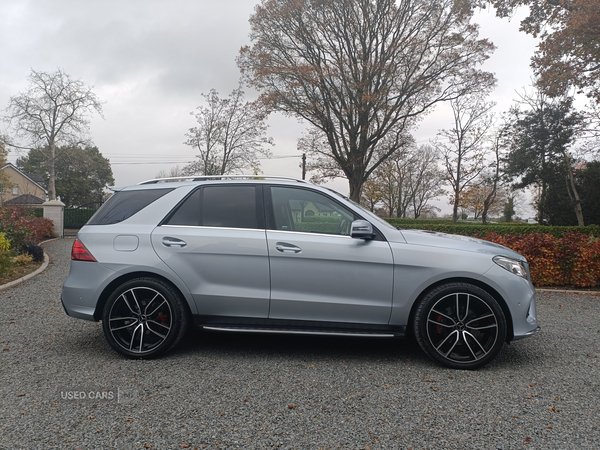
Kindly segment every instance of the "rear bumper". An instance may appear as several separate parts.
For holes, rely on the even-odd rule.
[[[93,321],[97,321],[94,316],[99,298],[103,288],[109,281],[114,276],[115,272],[102,266],[98,263],[90,262],[72,261],[69,275],[63,285],[61,296],[61,301],[67,315],[76,318]]]

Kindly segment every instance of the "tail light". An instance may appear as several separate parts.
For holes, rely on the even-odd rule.
[[[79,261],[98,262],[94,257],[80,240],[76,239],[72,247],[71,258],[74,261]]]

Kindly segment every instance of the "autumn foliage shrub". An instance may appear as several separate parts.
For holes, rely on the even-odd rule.
[[[34,261],[39,262],[43,260],[43,249],[37,244],[44,239],[51,236],[53,232],[53,222],[45,218],[35,217],[33,210],[21,207],[0,208],[0,276],[10,275],[16,265],[24,265]]]
[[[53,223],[50,219],[34,217],[28,220],[28,226],[32,232],[31,240],[38,243],[47,238],[52,236],[53,232]]]
[[[477,237],[509,247],[526,257],[530,266],[532,282],[537,286],[557,286],[596,287],[600,281],[600,237],[568,231],[559,238],[552,235],[543,233],[539,234],[500,235],[491,231]]]
[[[432,230],[432,231],[476,237],[497,243],[513,249],[527,258],[530,267],[532,283],[537,286],[558,286],[595,287],[600,285],[600,225],[589,225],[584,227],[548,226],[511,223],[485,225],[469,223],[461,223],[454,225],[450,222],[441,220],[385,219],[391,224],[400,228]]]
[[[21,207],[6,207],[0,209],[0,232],[3,232],[10,243],[11,247],[16,250],[24,246],[26,242],[30,241],[39,242],[45,238],[50,237],[53,232],[53,223],[49,219],[34,217],[32,210]]]

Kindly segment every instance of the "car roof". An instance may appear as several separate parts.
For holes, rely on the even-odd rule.
[[[206,176],[195,175],[193,176],[158,178],[144,181],[134,185],[115,187],[109,187],[114,192],[125,190],[141,190],[157,188],[176,188],[186,186],[220,182],[236,184],[251,181],[254,183],[268,183],[295,184],[297,183],[302,184],[313,185],[306,181],[290,177],[278,176],[254,175],[228,175]]]

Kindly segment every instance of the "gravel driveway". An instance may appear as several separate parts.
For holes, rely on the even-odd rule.
[[[52,261],[46,272],[13,289],[0,292],[0,448],[90,448],[145,449],[217,448],[470,449],[577,449],[600,448],[600,295],[538,294],[542,333],[506,347],[494,362],[477,372],[455,371],[439,367],[424,356],[414,343],[390,340],[260,336],[190,333],[174,353],[155,361],[127,360],[114,353],[104,340],[100,324],[67,318],[60,304],[60,289],[69,269],[71,238],[45,244]]]

